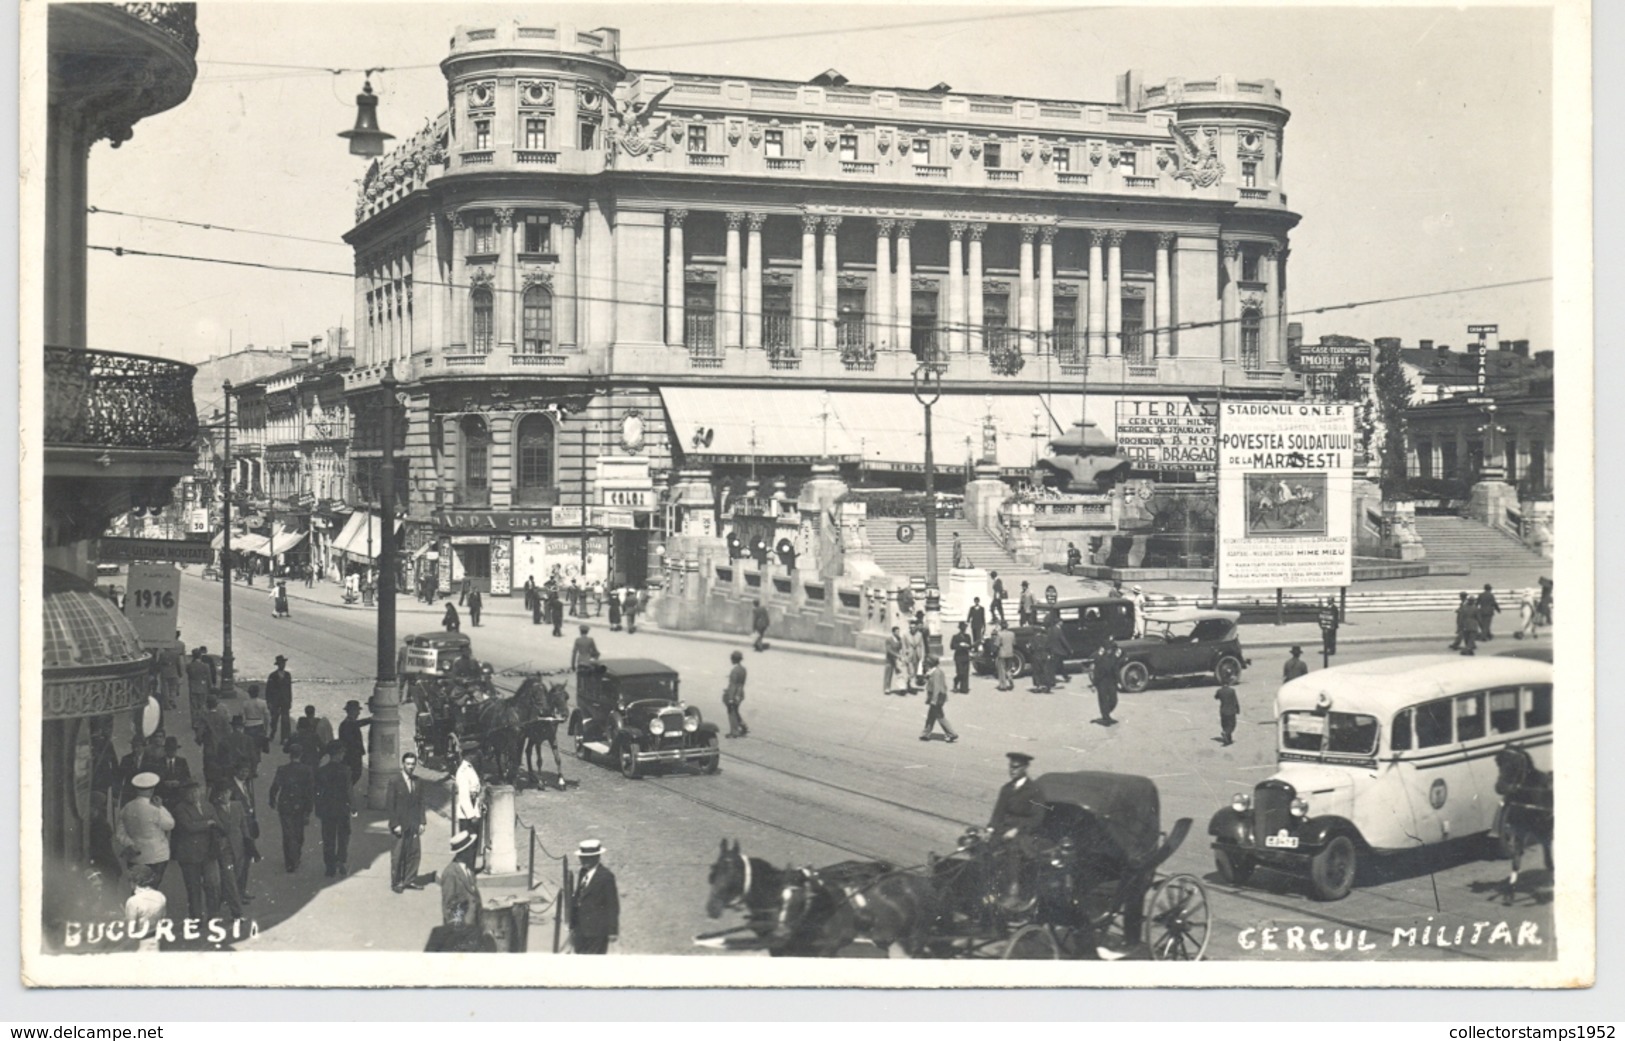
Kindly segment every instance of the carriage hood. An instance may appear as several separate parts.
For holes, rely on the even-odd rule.
[[[1038,790],[1046,806],[1069,805],[1088,812],[1096,819],[1121,852],[1133,861],[1139,861],[1151,855],[1161,843],[1159,792],[1154,782],[1144,776],[1087,771],[1081,772],[1044,774],[1037,779]]]

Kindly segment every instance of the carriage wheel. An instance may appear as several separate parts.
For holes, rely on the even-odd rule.
[[[1060,946],[1049,926],[1040,924],[1029,924],[1016,932],[1009,941],[1002,956],[1003,960],[1058,960],[1061,956]]]
[[[1195,876],[1182,874],[1170,877],[1156,886],[1149,901],[1147,913],[1147,936],[1152,958],[1156,960],[1200,960],[1204,954],[1210,937],[1210,915],[1205,889]]]

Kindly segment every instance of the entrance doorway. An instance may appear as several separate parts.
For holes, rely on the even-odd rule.
[[[454,545],[453,549],[458,558],[459,570],[458,583],[464,578],[470,579],[470,588],[485,594],[491,592],[491,550],[489,542],[478,544]]]
[[[641,587],[647,584],[648,574],[648,532],[633,530],[618,530],[613,532],[612,549],[612,583],[614,587],[630,585]]]

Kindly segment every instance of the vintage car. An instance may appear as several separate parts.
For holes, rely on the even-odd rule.
[[[708,775],[719,770],[720,754],[717,725],[705,722],[699,709],[680,700],[678,672],[652,659],[604,659],[577,673],[576,707],[567,725],[578,756],[586,760],[593,754],[613,758],[626,778],[635,779],[654,764],[692,762]]]
[[[1142,637],[1119,641],[1119,688],[1126,692],[1142,692],[1156,678],[1211,674],[1221,684],[1236,683],[1250,661],[1243,655],[1237,627],[1238,614],[1232,611],[1192,608],[1146,614]]]
[[[1063,598],[1052,604],[1041,602],[1037,605],[1040,622],[1047,620],[1051,609],[1059,614],[1063,641],[1062,659],[1065,666],[1074,669],[1087,665],[1093,658],[1108,634],[1120,641],[1130,638],[1134,630],[1134,602],[1125,598],[1096,597],[1092,598]],[[1016,655],[1016,666],[1012,676],[1020,676],[1028,673],[1032,657],[1031,645],[1041,626],[1014,626]],[[973,657],[973,666],[979,675],[992,675],[996,672],[997,631],[991,631]],[[1013,616],[1018,608],[1007,601],[1007,611]]]
[[[1259,865],[1306,878],[1316,899],[1339,900],[1353,887],[1360,858],[1485,835],[1495,826],[1498,807],[1498,754],[1512,747],[1524,751],[1539,771],[1552,769],[1553,670],[1548,662],[1508,656],[1415,655],[1377,659],[1310,673],[1283,685],[1275,698],[1278,744],[1276,773],[1213,814],[1209,826],[1218,874],[1230,884],[1245,884]]]
[[[461,657],[464,649],[471,647],[470,637],[460,632],[435,631],[405,637],[397,659],[397,671],[405,702],[416,701],[421,685],[429,681],[449,677],[453,663]]]

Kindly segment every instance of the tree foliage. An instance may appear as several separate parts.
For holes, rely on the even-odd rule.
[[[1399,348],[1385,344],[1379,350],[1373,384],[1378,426],[1381,432],[1381,471],[1380,484],[1385,498],[1392,500],[1407,498],[1407,453],[1408,433],[1406,414],[1414,388],[1403,372]]]

